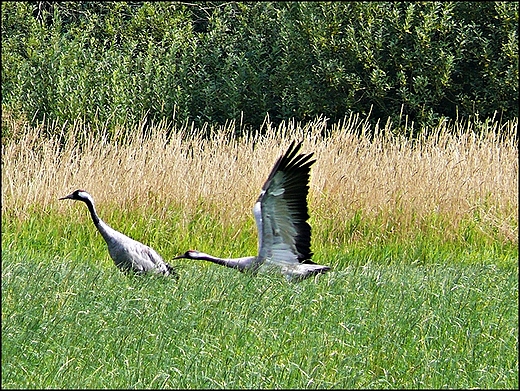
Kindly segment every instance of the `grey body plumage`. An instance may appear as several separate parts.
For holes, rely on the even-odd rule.
[[[151,272],[179,277],[173,267],[166,263],[158,253],[150,247],[143,244],[115,230],[99,218],[95,208],[94,201],[91,195],[83,190],[79,189],[59,200],[69,199],[81,201],[87,205],[93,221],[96,227],[106,242],[110,256],[118,268],[124,271],[133,271],[139,273]]]

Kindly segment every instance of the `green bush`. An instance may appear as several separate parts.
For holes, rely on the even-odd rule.
[[[73,121],[79,117],[111,126],[140,120],[146,115],[149,120],[193,121],[198,127],[205,123],[220,124],[233,120],[242,125],[239,131],[249,127],[260,128],[267,113],[274,124],[291,118],[301,122],[323,114],[335,122],[352,113],[368,114],[374,120],[391,118],[396,124],[405,116],[419,126],[432,126],[440,120],[474,116],[488,118],[498,114],[504,121],[518,116],[518,4],[513,2],[199,2],[194,4],[153,2],[2,2],[2,108],[40,121],[45,117],[62,121]]]

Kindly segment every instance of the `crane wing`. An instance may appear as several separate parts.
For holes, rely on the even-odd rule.
[[[311,165],[316,161],[311,159],[312,154],[297,154],[302,145],[302,141],[297,144],[293,141],[284,155],[278,159],[265,183],[253,209],[258,229],[259,262],[268,261],[277,264],[290,264],[307,263],[314,264],[310,259],[313,254],[310,250],[311,228],[307,221],[309,217],[307,206],[308,185]]]

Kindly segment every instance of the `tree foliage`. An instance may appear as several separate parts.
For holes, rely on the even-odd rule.
[[[518,117],[518,2],[199,2],[195,3],[155,2],[34,2],[2,2],[2,107],[40,121],[44,117],[70,122],[78,118],[112,124],[141,120],[145,114],[151,120],[165,119],[186,122],[221,124],[234,119],[244,127],[260,128],[267,114],[274,123],[291,119],[304,121],[323,114],[335,122],[352,113],[371,114],[371,118],[398,121],[404,115],[420,126],[429,126],[444,118],[452,119],[478,115],[485,118],[498,114],[503,120]]]

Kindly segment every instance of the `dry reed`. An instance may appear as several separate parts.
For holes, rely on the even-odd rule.
[[[2,213],[9,213],[10,218],[24,219],[31,207],[45,208],[55,204],[64,210],[70,205],[58,204],[57,198],[81,187],[93,195],[98,205],[115,204],[122,208],[152,208],[156,217],[163,218],[170,208],[181,209],[187,218],[198,211],[210,214],[224,223],[241,224],[252,217],[251,209],[262,185],[275,161],[293,139],[304,139],[303,152],[314,152],[317,160],[311,171],[310,210],[315,228],[322,221],[333,221],[336,227],[342,227],[360,210],[366,218],[378,217],[381,221],[392,220],[404,230],[417,228],[417,223],[434,215],[445,216],[455,227],[463,219],[478,215],[480,220],[495,227],[505,238],[517,242],[518,228],[518,173],[517,120],[500,126],[493,122],[476,129],[473,123],[450,125],[442,123],[430,135],[413,138],[393,135],[391,123],[372,131],[369,124],[354,116],[326,130],[326,120],[320,119],[302,126],[290,122],[274,127],[266,123],[263,135],[256,134],[237,138],[233,136],[234,123],[214,130],[210,139],[202,137],[203,132],[187,127],[172,130],[165,122],[154,125],[145,132],[140,127],[128,132],[120,131],[110,137],[106,131],[95,131],[79,121],[73,124],[61,126],[61,132],[56,132],[57,123],[33,127],[7,117],[2,120],[12,136],[2,147]]]

